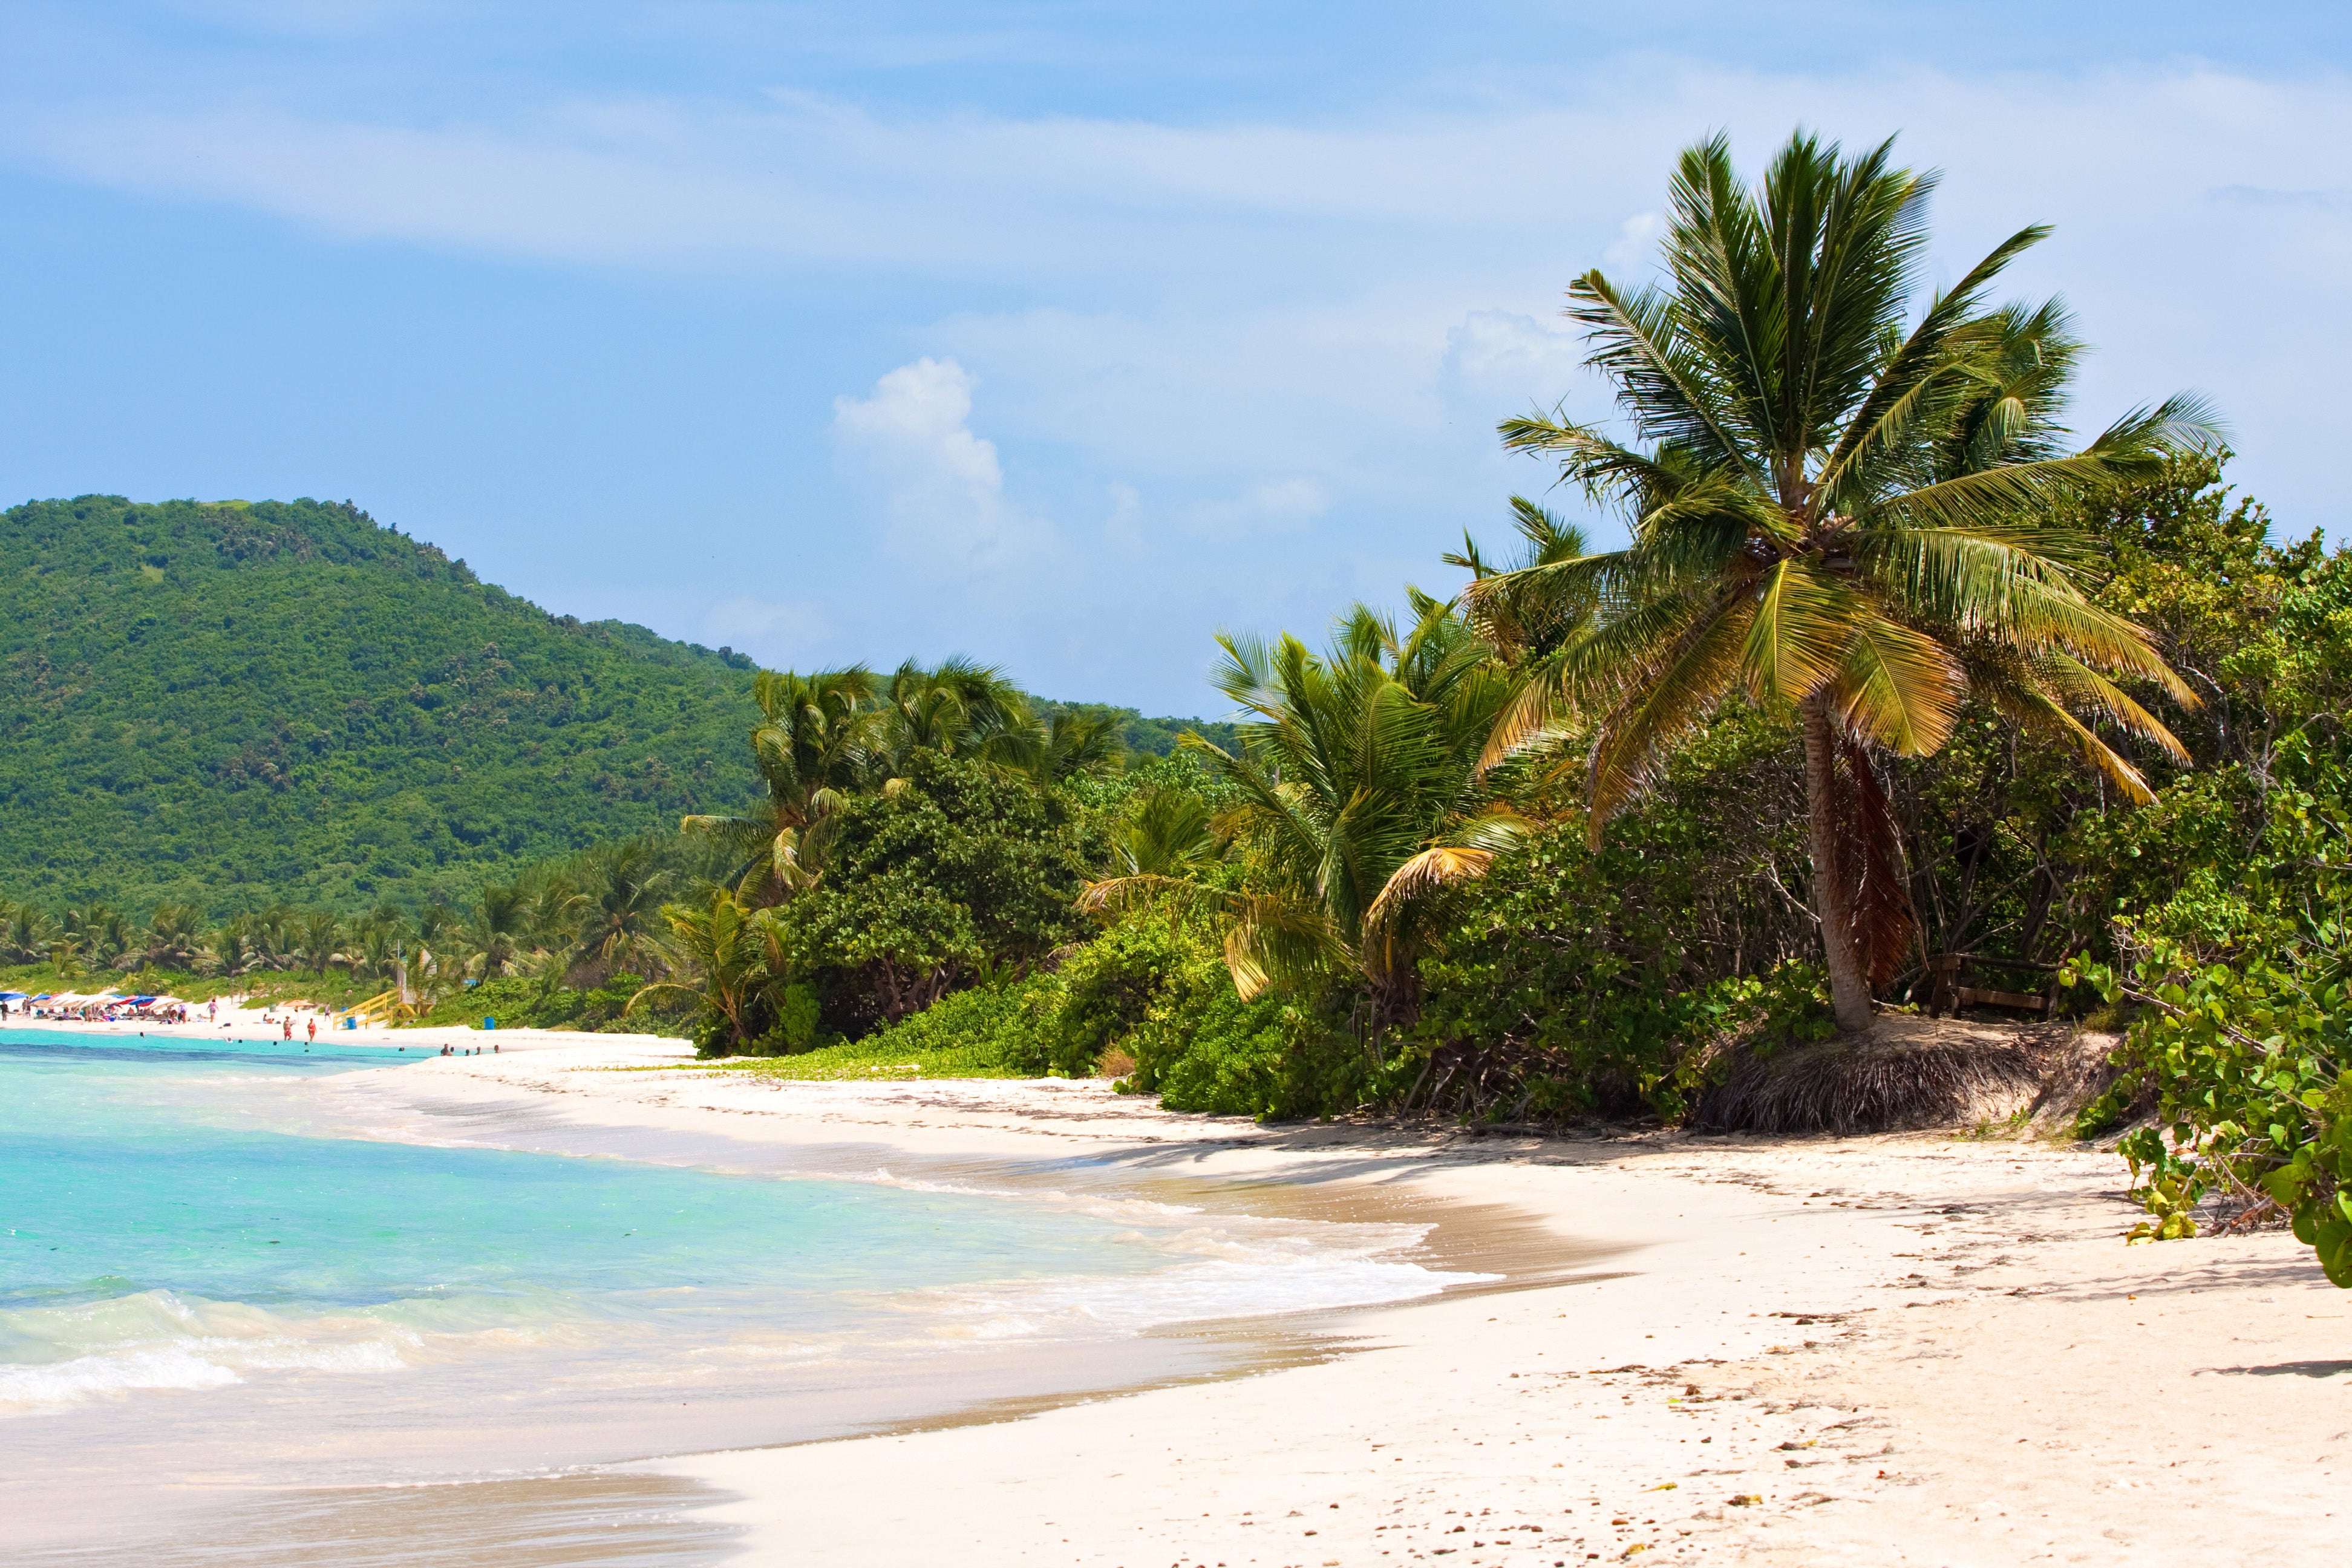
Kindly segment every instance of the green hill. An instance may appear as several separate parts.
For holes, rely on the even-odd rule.
[[[164,900],[196,904],[215,917],[282,900],[346,909],[467,896],[488,872],[673,823],[685,812],[734,809],[756,789],[744,745],[752,665],[745,656],[667,640],[636,626],[552,616],[344,502],[133,503],[115,496],[27,503],[0,514],[0,899],[58,907],[100,899],[142,912]],[[1163,753],[1187,722],[1077,703],[1118,719],[1128,746]],[[1231,726],[1204,724],[1212,737],[1230,743]]]
[[[182,900],[220,913],[283,900],[351,907],[469,890],[486,869],[675,822],[680,813],[733,805],[753,788],[741,739],[750,719],[748,658],[668,641],[635,626],[554,616],[475,577],[464,563],[377,523],[346,502],[133,504],[117,497],[21,505],[0,515],[0,897],[53,904],[101,897],[137,908]]]

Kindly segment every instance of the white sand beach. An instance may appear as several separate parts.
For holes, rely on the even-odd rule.
[[[635,1468],[724,1489],[744,1563],[1351,1564],[1436,1561],[1516,1565],[1627,1560],[1951,1564],[2268,1561],[2329,1545],[2352,1387],[2352,1305],[2284,1234],[2126,1247],[2123,1163],[2108,1153],[1960,1135],[1764,1141],[1675,1135],[1578,1141],[1345,1126],[1275,1127],[1166,1112],[1089,1081],[787,1084],[728,1073],[599,1070],[677,1059],[676,1043],[611,1037],[519,1038],[506,1051],[415,1064],[444,1100],[531,1101],[537,1113],[583,1126],[683,1130],[983,1167],[1079,1158],[1119,1177],[1227,1184],[1238,1203],[1442,1216],[1427,1246],[1455,1268],[1487,1262],[1522,1283],[1322,1319],[1328,1354],[1250,1375],[993,1412],[912,1430],[762,1450],[683,1454]]]

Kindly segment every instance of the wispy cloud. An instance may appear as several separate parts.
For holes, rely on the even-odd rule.
[[[789,661],[805,651],[821,647],[834,634],[834,622],[820,605],[803,601],[777,602],[749,595],[734,595],[719,601],[704,613],[700,623],[705,638],[723,646],[734,646],[773,661]]]
[[[1323,98],[1342,109],[1129,113],[1066,111],[1045,93],[1004,91],[997,110],[734,85],[620,91],[568,82],[520,93],[316,89],[163,72],[111,94],[87,72],[16,76],[0,160],[88,186],[258,215],[382,254],[410,246],[534,274],[572,268],[690,316],[689,296],[750,300],[810,339],[778,402],[798,409],[796,474],[738,450],[702,468],[704,526],[741,561],[772,548],[774,582],[713,607],[699,586],[677,626],[741,645],[891,658],[911,644],[1083,666],[1110,690],[1189,683],[1210,625],[1310,625],[1343,598],[1444,575],[1432,558],[1465,525],[1492,527],[1510,490],[1542,491],[1550,475],[1496,450],[1495,420],[1566,397],[1573,413],[1607,415],[1559,308],[1563,285],[1591,266],[1635,281],[1652,266],[1672,155],[1715,126],[1752,170],[1796,118],[1854,143],[1902,131],[1901,156],[1946,170],[1934,231],[1947,277],[2027,221],[2056,220],[2058,236],[2014,269],[2016,293],[2065,292],[2092,341],[2083,424],[2187,385],[2212,395],[2241,433],[2242,479],[2299,526],[2343,521],[2325,461],[2336,416],[2310,366],[2352,355],[2352,310],[2340,302],[2352,237],[2338,149],[2352,142],[2352,82],[2321,68],[2273,78],[2192,64],[1995,74],[1915,65],[1808,72],[1735,69],[1649,57],[1480,72],[1477,87]],[[902,566],[850,626],[804,617],[794,572],[886,552]],[[852,51],[895,63],[1018,56],[1034,39],[896,34],[887,17]],[[223,0],[207,9],[282,35],[331,26],[335,6]],[[1021,592],[971,593],[974,576],[1012,568]],[[789,504],[740,505],[760,485],[795,489]],[[2238,307],[2244,298],[2310,300],[2293,313]],[[603,81],[670,81],[614,68]]]

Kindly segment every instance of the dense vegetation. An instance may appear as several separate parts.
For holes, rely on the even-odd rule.
[[[57,912],[91,901],[138,912],[184,904],[215,918],[288,903],[353,915],[388,902],[414,910],[432,899],[464,901],[487,875],[674,824],[685,813],[728,808],[753,785],[740,742],[752,666],[744,656],[664,640],[638,626],[551,616],[345,503],[137,503],[95,496],[18,506],[0,514],[8,608],[0,634],[0,895]],[[1138,750],[1169,750],[1175,721],[1084,706]]]
[[[292,902],[358,912],[381,901],[468,893],[488,870],[646,830],[749,785],[731,711],[750,685],[749,660],[667,642],[635,626],[553,617],[352,508],[311,502],[136,505],[112,497],[14,507],[0,518],[10,605],[0,644],[6,694],[0,698],[0,889],[43,905],[194,906],[217,915]]]

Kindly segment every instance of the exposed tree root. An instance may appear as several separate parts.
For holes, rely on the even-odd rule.
[[[2028,1034],[1953,1022],[1885,1017],[1867,1034],[1780,1050],[1764,1058],[1744,1051],[1733,1057],[1727,1079],[1706,1098],[1696,1121],[1703,1129],[1777,1133],[1893,1131],[2008,1120],[2031,1105],[2042,1084],[2048,1049]]]

